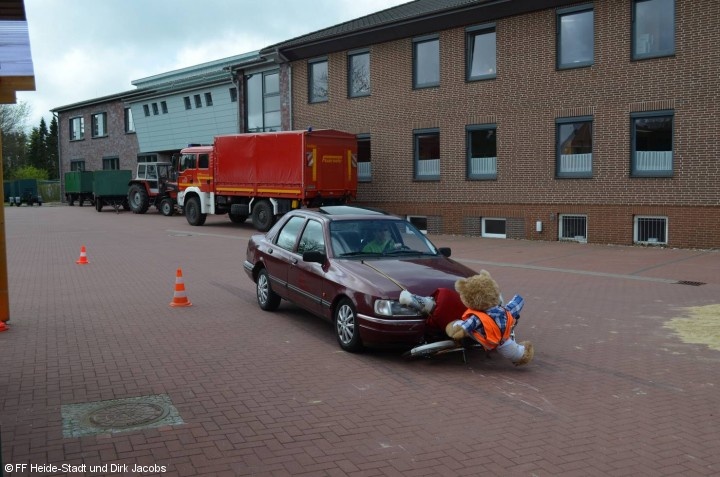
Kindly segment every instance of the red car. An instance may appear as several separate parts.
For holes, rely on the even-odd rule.
[[[475,275],[475,271],[450,259],[450,248],[437,248],[414,226],[406,220],[376,210],[346,206],[330,206],[317,209],[299,209],[288,213],[264,235],[255,235],[249,240],[244,270],[255,283],[258,304],[265,311],[277,310],[282,298],[332,322],[341,348],[347,351],[358,351],[365,345],[384,345],[395,344],[413,346],[422,343],[439,330],[426,329],[425,319],[415,311],[400,304],[397,299],[404,288],[417,295],[430,295],[438,288],[453,288],[456,279]]]

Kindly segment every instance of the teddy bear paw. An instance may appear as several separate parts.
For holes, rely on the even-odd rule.
[[[417,295],[415,295],[404,289],[400,294],[399,303],[415,310],[421,313],[430,314],[435,306],[434,300],[430,297],[424,297]]]

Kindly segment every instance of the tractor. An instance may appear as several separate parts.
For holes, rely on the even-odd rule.
[[[177,191],[176,172],[171,162],[146,162],[148,163],[138,163],[136,177],[129,183],[128,200],[132,212],[138,214],[144,214],[152,204],[165,216],[171,216],[175,213],[177,202]]]

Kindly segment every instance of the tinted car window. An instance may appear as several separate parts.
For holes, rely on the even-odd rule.
[[[297,240],[298,234],[299,234],[305,219],[301,217],[292,217],[283,227],[278,236],[277,241],[277,245],[287,250],[292,251]]]
[[[307,222],[307,225],[301,237],[297,252],[301,254],[305,252],[312,251],[324,252],[325,248],[322,226],[319,222],[312,220]]]

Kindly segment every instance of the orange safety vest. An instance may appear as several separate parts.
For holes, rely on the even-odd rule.
[[[510,337],[515,323],[515,319],[510,312],[506,310],[507,322],[504,333],[502,332],[497,324],[487,313],[471,309],[467,309],[463,315],[461,320],[466,321],[472,314],[481,320],[483,326],[484,334],[477,330],[470,331],[471,336],[482,345],[485,349],[490,350],[494,349],[498,346],[506,341]]]

